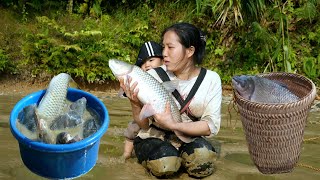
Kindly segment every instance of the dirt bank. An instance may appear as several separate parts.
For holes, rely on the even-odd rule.
[[[10,95],[11,94],[21,94],[25,95],[30,93],[44,89],[46,89],[51,79],[52,78],[44,78],[40,80],[38,80],[34,78],[24,78],[13,76],[3,76],[1,77],[0,78],[0,95],[6,94]],[[117,92],[119,88],[118,82],[109,82],[91,83],[91,84],[83,82],[79,80],[75,79],[76,82],[80,89],[91,92],[113,94]]]

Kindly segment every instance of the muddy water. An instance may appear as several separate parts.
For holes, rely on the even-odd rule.
[[[310,113],[304,136],[304,141],[301,154],[297,165],[291,173],[268,175],[261,174],[254,165],[250,157],[239,117],[236,112],[229,103],[230,98],[226,98],[223,103],[222,116],[222,124],[220,132],[214,139],[209,140],[220,147],[220,152],[219,157],[216,163],[217,167],[217,171],[212,175],[204,179],[218,179],[253,180],[257,179],[268,180],[288,179],[292,180],[309,179],[307,180],[320,179],[320,112],[314,112]],[[136,158],[131,158],[125,162],[121,157],[124,139],[123,132],[131,118],[130,106],[128,100],[115,97],[97,95],[105,104],[108,109],[110,117],[110,126],[107,132],[102,138],[100,143],[99,156],[96,166],[89,172],[77,179],[106,179],[110,180],[125,179],[156,179],[146,172],[142,166],[138,164]],[[25,180],[32,179],[45,179],[34,174],[25,167],[20,157],[18,144],[15,138],[11,134],[9,126],[9,118],[10,112],[13,107],[24,95],[7,96],[9,95],[0,95],[0,179],[21,179]],[[190,179],[187,174],[183,173],[173,179]],[[229,114],[230,109],[231,115]]]

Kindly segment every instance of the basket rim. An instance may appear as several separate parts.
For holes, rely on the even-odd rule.
[[[301,98],[297,101],[286,103],[269,103],[257,102],[251,101],[241,96],[236,89],[232,85],[234,96],[237,99],[244,102],[245,103],[249,103],[253,105],[257,105],[272,106],[279,106],[288,105],[292,105],[305,100],[311,97],[312,97],[312,102],[315,97],[316,93],[316,87],[312,80],[300,74],[295,73],[283,72],[268,72],[270,73],[265,73],[255,74],[258,76],[263,77],[271,75],[287,75],[294,76],[300,79],[304,80],[310,84],[311,84],[312,88],[312,90],[307,94],[303,97]]]

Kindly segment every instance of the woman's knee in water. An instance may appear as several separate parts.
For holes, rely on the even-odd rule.
[[[163,141],[159,139],[155,138],[142,139],[138,137],[137,137],[134,142],[134,147],[136,152],[140,152],[136,154],[139,162],[145,167],[150,170],[152,174],[159,177],[162,176],[169,176],[175,173],[180,169],[181,163],[181,158],[179,157],[179,153],[177,149],[167,141]]]
[[[181,146],[179,152],[180,152],[180,156],[182,159],[182,166],[184,166],[189,175],[197,177],[205,177],[210,175],[216,170],[214,162],[215,162],[216,158],[216,152],[212,145],[207,141],[203,138],[198,137],[194,141],[190,143],[186,143]]]

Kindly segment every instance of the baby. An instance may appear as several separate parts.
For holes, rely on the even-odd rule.
[[[153,41],[148,41],[143,44],[140,49],[137,60],[135,64],[135,65],[140,66],[142,70],[147,71],[151,69],[156,68],[162,65],[163,63],[162,50],[162,46],[159,44]],[[130,158],[132,154],[133,150],[133,140],[136,136],[140,128],[134,121],[131,121],[128,126],[129,127],[125,130],[124,134],[126,138],[124,146],[124,150],[123,157],[126,159]]]

